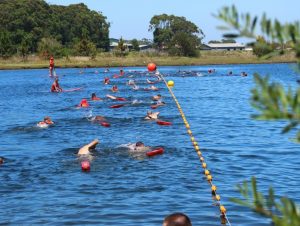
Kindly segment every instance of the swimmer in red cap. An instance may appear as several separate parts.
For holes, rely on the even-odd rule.
[[[49,126],[50,125],[54,124],[54,123],[49,116],[46,116],[45,118],[44,116],[44,120],[38,123],[37,126],[43,128],[45,128]]]
[[[114,85],[111,90],[113,92],[118,92],[118,87],[115,85]]]
[[[104,83],[106,85],[110,83],[110,79],[107,77],[105,77],[104,80],[103,84]]]
[[[82,99],[79,105],[77,106],[80,107],[85,108],[89,107],[89,104],[87,100],[86,99]]]
[[[60,86],[58,82],[59,81],[58,78],[55,78],[55,80],[52,85],[51,88],[51,92],[62,92],[62,88]]]
[[[4,163],[4,158],[2,157],[0,157],[0,165]]]

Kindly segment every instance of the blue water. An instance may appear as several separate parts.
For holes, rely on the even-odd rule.
[[[159,91],[131,91],[125,82],[132,76],[140,87],[146,87],[146,68],[125,68],[125,78],[112,79],[112,84],[118,85],[120,92],[115,94],[129,99],[128,105],[118,109],[108,108],[117,102],[105,99],[101,102],[90,102],[92,108],[85,110],[76,108],[82,98],[89,98],[93,91],[101,98],[110,93],[110,86],[104,86],[102,82],[105,76],[112,77],[119,69],[111,69],[109,73],[103,73],[103,68],[97,69],[84,69],[82,74],[78,69],[57,69],[62,88],[84,87],[82,91],[55,94],[48,92],[52,82],[47,70],[22,70],[0,71],[0,105],[1,109],[0,132],[1,136],[0,155],[6,158],[5,164],[0,166],[0,224],[25,225],[57,225],[64,224],[91,225],[161,225],[164,217],[172,212],[184,212],[190,217],[193,225],[220,225],[219,210],[213,203],[210,188],[204,177],[200,162],[191,144],[184,125],[175,104],[163,83],[158,83]],[[286,122],[253,121],[250,116],[257,112],[250,105],[250,91],[254,86],[253,73],[257,72],[287,86],[296,87],[297,75],[289,64],[270,64],[268,65],[242,65],[171,67],[161,67],[160,72],[176,83],[173,90],[181,105],[208,165],[232,225],[271,225],[269,220],[229,201],[230,197],[241,197],[235,185],[256,175],[260,191],[267,192],[269,185],[273,186],[278,196],[288,196],[299,203],[300,199],[299,145],[292,142],[295,131],[284,135],[280,133]],[[148,158],[143,155],[135,155],[117,147],[121,145],[142,140],[146,145],[164,147],[165,151],[163,155]],[[161,119],[173,122],[172,126],[164,127],[143,119],[152,104],[151,95],[161,93],[167,105],[159,108]],[[80,147],[96,138],[101,141],[95,150],[90,173],[82,172],[76,153]],[[89,114],[106,116],[111,125],[108,129],[85,119]],[[51,116],[56,125],[47,129],[39,129],[34,125],[46,115]],[[243,71],[248,72],[248,77],[234,76],[226,76],[229,70],[238,75]],[[207,75],[207,70],[215,67],[216,73]],[[133,100],[143,101],[139,104],[131,105]]]

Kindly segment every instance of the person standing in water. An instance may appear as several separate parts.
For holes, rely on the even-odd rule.
[[[54,57],[51,55],[49,62],[49,74],[52,78],[53,75],[54,67]]]

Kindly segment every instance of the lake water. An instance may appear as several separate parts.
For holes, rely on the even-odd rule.
[[[80,69],[56,69],[62,88],[84,87],[82,91],[62,93],[50,93],[49,90],[53,80],[48,76],[48,70],[22,70],[0,71],[0,102],[1,110],[0,130],[1,136],[0,155],[6,158],[5,164],[0,166],[0,224],[23,225],[63,225],[161,225],[165,216],[174,212],[184,212],[191,218],[193,225],[220,225],[219,210],[213,203],[210,188],[205,179],[199,158],[193,148],[177,108],[168,91],[163,83],[156,84],[160,91],[133,91],[126,84],[129,78],[134,79],[141,88],[149,86],[146,82],[147,75],[146,68],[125,68],[125,77],[111,80],[111,84],[116,84],[119,88],[117,95],[128,99],[127,105],[121,108],[115,109],[108,107],[118,102],[106,99],[98,102],[90,102],[90,109],[80,109],[76,108],[82,98],[89,98],[94,91],[100,98],[110,93],[111,85],[103,85],[104,76],[110,77],[119,72],[119,68],[111,69],[109,73],[103,73],[103,68],[85,69],[80,73]],[[280,134],[285,122],[253,121],[250,116],[257,112],[250,105],[250,91],[254,86],[253,73],[257,72],[263,75],[270,75],[271,79],[296,88],[297,75],[289,64],[270,64],[268,65],[239,65],[172,67],[159,67],[160,72],[175,82],[174,92],[184,112],[213,176],[213,181],[227,210],[228,217],[232,225],[271,225],[269,220],[229,201],[230,197],[241,197],[235,185],[256,175],[259,189],[265,193],[271,184],[278,196],[288,196],[299,203],[300,199],[299,145],[290,141],[296,133]],[[100,143],[95,151],[90,173],[82,172],[76,153],[80,147],[96,138],[100,139]],[[117,146],[138,141],[143,141],[146,145],[164,147],[164,154],[149,158],[144,155],[135,155]],[[160,126],[153,122],[145,121],[144,117],[152,104],[151,96],[160,93],[167,105],[157,109],[161,119],[172,122],[172,126]],[[109,128],[88,121],[86,115],[104,115],[111,124]],[[45,129],[39,129],[34,125],[46,115],[51,116],[56,125]],[[238,75],[243,71],[248,72],[248,77],[225,75],[230,71]],[[208,74],[207,69],[216,68],[216,73]]]

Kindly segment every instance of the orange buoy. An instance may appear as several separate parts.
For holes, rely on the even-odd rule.
[[[156,70],[157,69],[156,64],[152,63],[149,63],[147,67],[150,72],[151,70],[151,72]]]
[[[171,122],[163,121],[158,120],[157,123],[159,125],[165,125],[168,126],[173,124]]]
[[[160,154],[163,154],[164,150],[161,146],[160,148],[155,149],[146,153],[147,156],[149,157]]]
[[[81,164],[82,171],[90,171],[90,162],[86,160],[84,161],[82,161]]]

